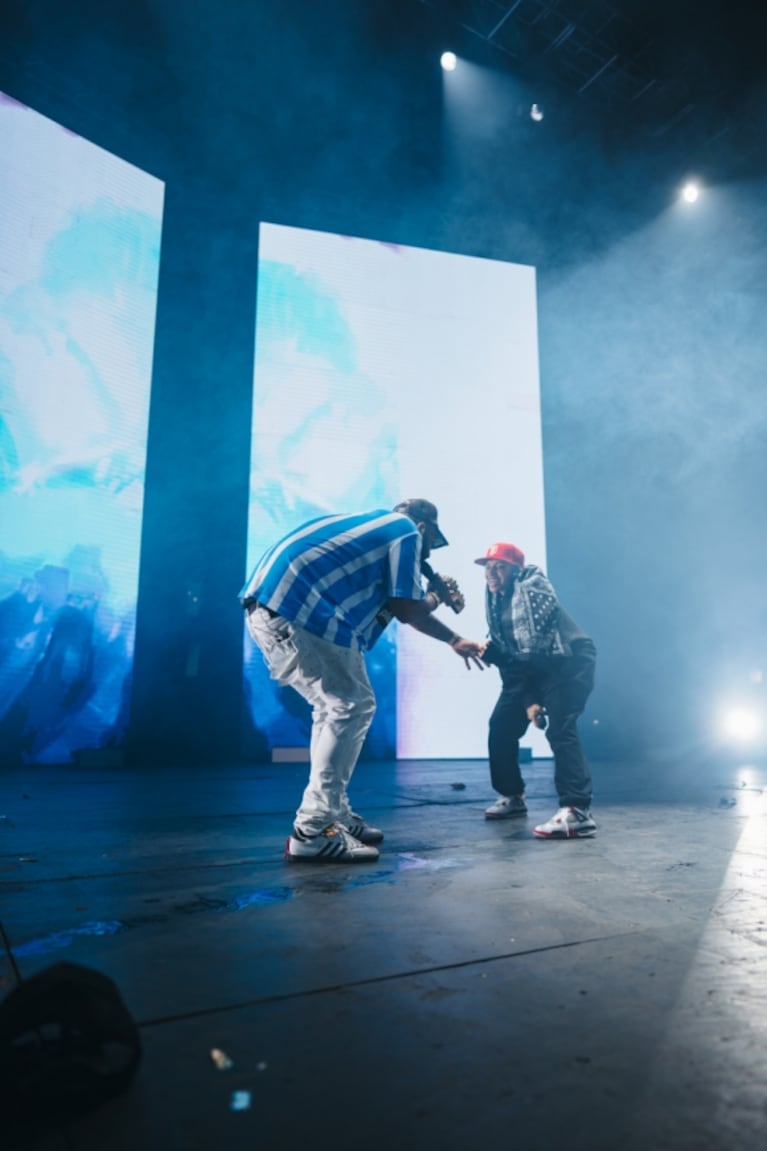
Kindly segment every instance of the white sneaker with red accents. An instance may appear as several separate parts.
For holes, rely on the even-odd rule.
[[[596,833],[596,825],[589,811],[585,811],[573,806],[560,808],[549,820],[533,829],[533,834],[537,837],[551,839],[585,838],[594,837]]]

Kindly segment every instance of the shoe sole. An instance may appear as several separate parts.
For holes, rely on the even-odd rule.
[[[506,814],[491,814],[485,813],[485,819],[495,821],[506,820],[516,818],[522,818],[527,817],[529,811],[525,810],[526,811],[517,811]]]
[[[296,856],[286,852],[284,857],[286,861],[290,863],[307,864],[350,864],[357,865],[377,862],[380,856],[368,857],[353,856],[349,857],[341,856]]]
[[[557,832],[552,833],[533,829],[533,835],[538,838],[561,840],[566,840],[584,838],[593,838],[596,834],[596,829],[581,831],[577,831],[570,834],[566,834]]]

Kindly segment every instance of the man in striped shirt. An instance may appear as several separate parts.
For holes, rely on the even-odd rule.
[[[323,516],[302,525],[267,549],[240,593],[250,634],[262,653],[272,678],[282,685],[290,685],[312,705],[310,776],[285,850],[288,859],[351,862],[377,860],[383,833],[352,812],[346,791],[375,711],[375,699],[366,671],[364,652],[373,647],[392,617],[450,645],[470,669],[472,662],[481,669],[481,644],[460,637],[431,614],[441,600],[432,590],[425,594],[421,580],[421,566],[432,550],[448,544],[438,525],[437,508],[427,499],[408,499],[392,510]]]

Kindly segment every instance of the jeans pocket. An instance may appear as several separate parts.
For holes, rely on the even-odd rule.
[[[257,640],[272,679],[282,683],[286,682],[296,669],[298,662],[298,651],[293,638],[293,628],[283,621],[276,628],[260,629]]]
[[[280,682],[286,682],[296,669],[298,661],[298,654],[296,646],[290,637],[286,637],[283,641],[275,643],[268,656],[267,661],[271,677]]]

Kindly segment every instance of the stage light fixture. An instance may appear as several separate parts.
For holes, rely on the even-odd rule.
[[[681,195],[684,200],[689,203],[694,203],[699,198],[700,192],[700,187],[696,182],[691,181],[684,185]]]
[[[444,71],[454,71],[457,65],[457,57],[453,52],[447,51],[441,55],[440,62]]]
[[[732,739],[742,743],[747,743],[752,741],[759,735],[761,726],[759,715],[751,709],[736,707],[725,712],[722,717],[722,733]]]
[[[543,112],[537,103],[533,103],[530,110],[530,118],[534,121],[539,122],[543,120],[544,116]]]

